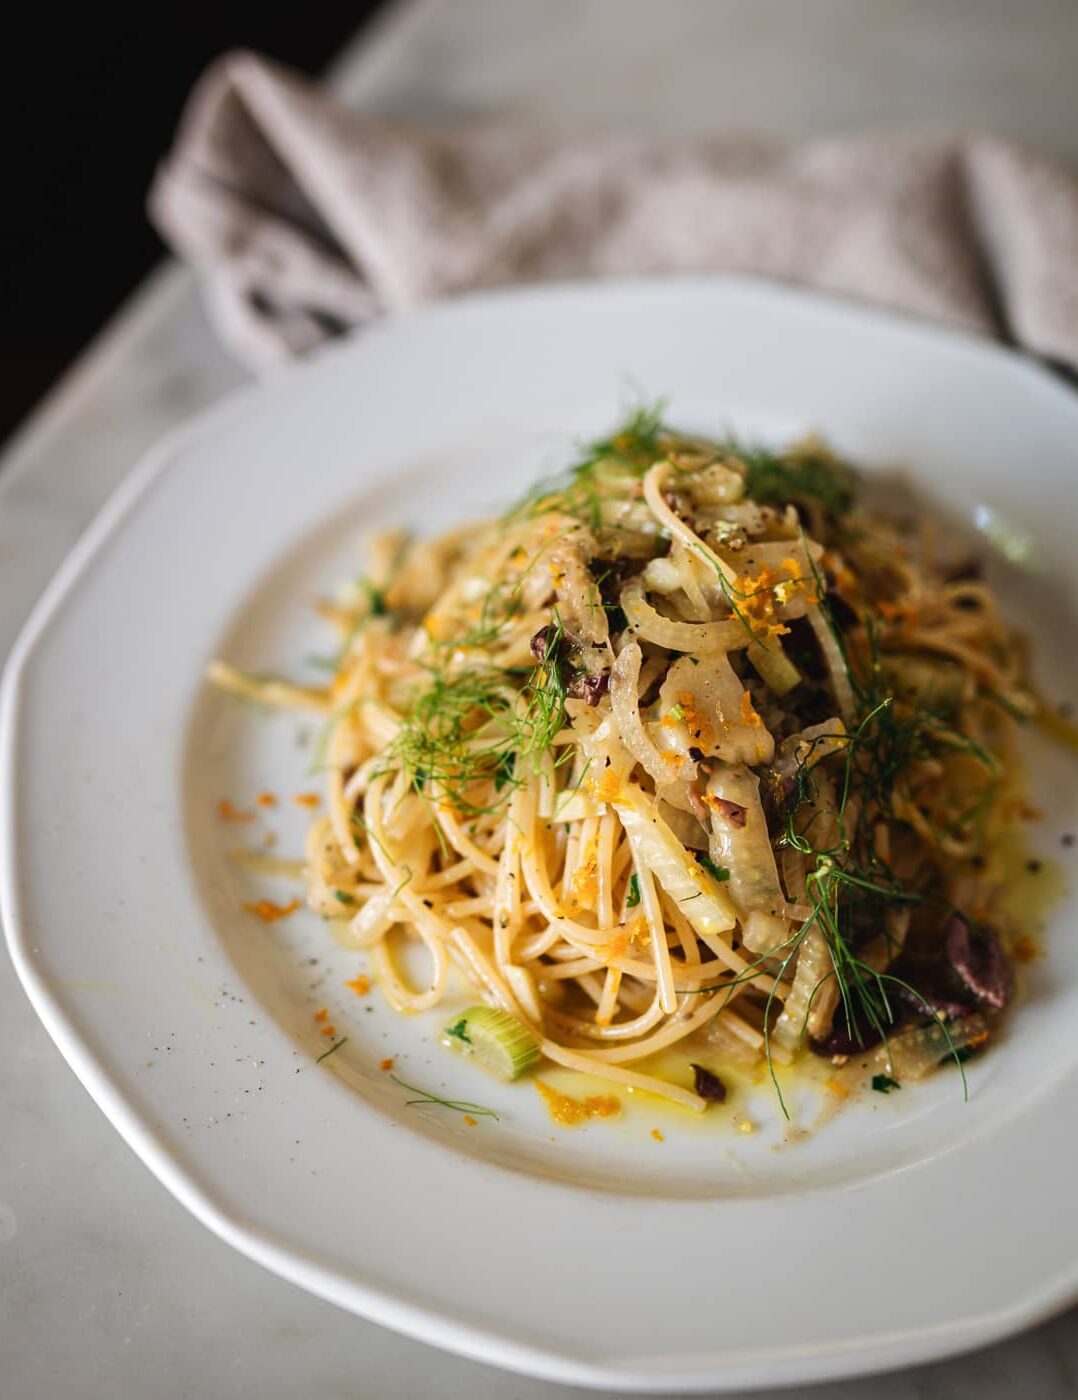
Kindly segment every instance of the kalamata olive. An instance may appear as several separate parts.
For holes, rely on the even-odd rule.
[[[831,1029],[822,1039],[810,1041],[810,1049],[816,1054],[826,1058],[856,1055],[874,1047],[883,1039],[882,1027],[892,1025],[895,1019],[894,1008],[891,1008],[891,1015],[882,1005],[876,1008],[875,1024],[864,1011],[859,1016],[855,1013],[852,1023],[847,1016],[845,1006],[840,1004],[834,1015]]]
[[[1001,1011],[1007,1006],[1013,991],[1013,971],[995,931],[987,925],[972,925],[960,915],[953,915],[947,922],[944,935],[945,951],[948,963],[965,986],[981,1005]]]
[[[922,984],[917,986],[897,984],[894,989],[896,995],[919,1015],[941,1017],[948,1021],[960,1019],[970,1014],[973,1009],[968,1003],[960,1001],[946,991],[935,987]]]
[[[721,1103],[725,1101],[727,1093],[726,1087],[722,1080],[710,1070],[700,1064],[694,1063],[690,1066],[693,1070],[695,1092],[702,1098],[710,1102]]]
[[[550,627],[542,627],[530,638],[530,649],[535,660],[541,663],[547,659],[547,642],[550,631]]]
[[[609,691],[610,672],[604,671],[593,675],[581,673],[574,676],[567,689],[567,694],[574,698],[583,698],[588,705],[593,707],[598,704],[600,698]]]

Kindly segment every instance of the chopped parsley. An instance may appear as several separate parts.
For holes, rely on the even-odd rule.
[[[455,1038],[466,1044],[471,1044],[471,1039],[467,1032],[467,1022],[466,1017],[461,1017],[458,1021],[446,1028],[445,1033],[447,1036]]]
[[[641,897],[639,887],[638,875],[634,872],[631,876],[629,881],[626,899],[626,908],[632,908],[640,904]]]
[[[886,1094],[901,1088],[900,1083],[894,1079],[883,1074],[877,1074],[872,1077],[871,1085],[872,1089],[877,1092]]]

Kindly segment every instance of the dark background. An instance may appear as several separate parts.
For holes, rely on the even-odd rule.
[[[20,7],[18,33],[9,25],[0,105],[0,438],[4,439],[164,251],[145,217],[144,197],[156,163],[170,143],[185,97],[202,68],[215,56],[235,46],[255,49],[317,74],[380,6],[379,0],[360,0],[350,5],[321,4],[296,7],[153,7],[124,20],[119,6],[89,7],[82,17],[70,18],[65,6]]]

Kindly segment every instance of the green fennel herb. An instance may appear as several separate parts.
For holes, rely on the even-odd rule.
[[[407,1083],[394,1074],[390,1074],[390,1078],[401,1087],[417,1097],[406,1100],[406,1106],[429,1104],[446,1108],[452,1111],[477,1116],[490,1117],[496,1121],[500,1121],[497,1113],[490,1108],[467,1101],[459,1101],[449,1100],[418,1087]]]
[[[834,514],[843,514],[853,506],[856,493],[856,478],[849,467],[825,451],[795,448],[779,454],[760,447],[748,447],[732,442],[731,448],[747,468],[745,495],[760,504],[803,505],[816,504]]]
[[[327,1050],[317,1057],[315,1063],[319,1064],[343,1046],[348,1040],[348,1036],[343,1036],[329,1047]]]

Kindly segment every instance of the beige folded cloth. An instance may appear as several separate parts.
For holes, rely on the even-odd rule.
[[[1078,369],[1078,180],[1001,139],[882,134],[792,142],[725,136],[684,139],[620,135],[548,135],[494,127],[423,130],[388,124],[343,108],[320,88],[257,57],[241,53],[220,59],[202,78],[189,102],[173,151],[160,166],[150,197],[151,216],[168,242],[199,271],[221,336],[256,367],[304,352],[349,326],[463,289],[547,279],[713,270],[751,273],[823,289],[970,331],[1014,341],[1035,354]]]

